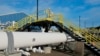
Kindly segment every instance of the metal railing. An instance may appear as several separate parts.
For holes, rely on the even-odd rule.
[[[34,22],[46,20],[51,21],[59,22],[63,24],[75,33],[81,37],[85,38],[86,42],[89,43],[93,44],[94,45],[99,48],[100,48],[100,45],[96,43],[100,43],[100,37],[99,39],[96,35],[89,33],[87,29],[83,29],[76,25],[70,21],[66,19],[65,21],[64,16],[63,18],[62,14],[57,14],[59,15],[51,14],[53,15],[49,14],[47,14],[51,12],[48,12],[48,13],[46,11],[46,15],[50,16],[48,18],[47,16],[43,18],[44,17],[41,18],[40,16],[38,20],[36,20],[36,16],[33,15],[29,16],[26,17],[22,19],[17,22],[16,22],[14,26],[12,25],[13,26],[8,26],[6,30],[15,31],[19,28],[21,28],[28,23],[30,24]]]
[[[100,38],[95,35],[96,34],[91,34],[87,29],[83,29],[76,25],[70,21],[68,20],[64,20],[64,25],[66,26],[75,33],[81,37],[84,37],[87,43],[91,43],[92,44],[98,48],[100,48],[100,44],[97,43],[100,43]]]

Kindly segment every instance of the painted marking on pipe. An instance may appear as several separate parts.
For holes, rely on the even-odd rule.
[[[32,41],[35,42],[36,39],[34,37]]]

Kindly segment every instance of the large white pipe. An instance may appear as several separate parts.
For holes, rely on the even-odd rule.
[[[65,42],[67,39],[65,34],[63,33],[48,33],[34,32],[12,32],[14,40],[14,48],[18,48],[25,47],[33,46],[44,45],[56,43]],[[2,49],[6,49],[8,45],[8,37],[6,32],[0,32],[0,51]]]

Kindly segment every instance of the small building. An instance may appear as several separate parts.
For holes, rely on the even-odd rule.
[[[15,13],[13,14],[1,15],[0,18],[0,31],[4,30],[7,26],[13,25],[14,21],[18,21],[23,18],[29,16],[24,13]]]

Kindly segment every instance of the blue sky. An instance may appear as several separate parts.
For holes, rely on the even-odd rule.
[[[100,24],[100,0],[39,0],[39,9],[42,10],[49,8],[55,13],[61,13],[63,14],[65,19],[69,19],[71,21],[77,24],[78,24],[78,17],[81,16],[81,26],[84,27],[84,22],[86,25],[86,27],[97,26],[99,26]],[[14,13],[23,12],[27,14],[31,14],[35,12],[36,10],[36,0],[0,0],[0,15],[2,15]]]

